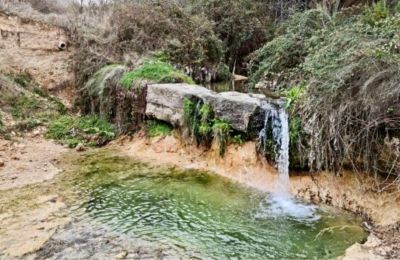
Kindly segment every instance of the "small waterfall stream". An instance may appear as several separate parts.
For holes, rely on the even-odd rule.
[[[272,216],[279,217],[285,216],[290,217],[302,218],[305,220],[314,220],[320,218],[316,213],[317,207],[300,203],[296,199],[290,195],[289,168],[289,121],[288,114],[285,109],[281,106],[274,105],[270,103],[266,102],[262,104],[262,108],[265,114],[264,125],[263,129],[260,131],[258,140],[259,142],[259,148],[263,153],[265,155],[274,155],[275,159],[276,167],[278,171],[278,180],[276,190],[276,192],[269,195],[260,205],[260,212],[258,213],[258,217]]]
[[[264,154],[268,154],[268,149],[273,148],[273,152],[275,156],[275,162],[276,162],[280,180],[281,180],[281,184],[286,188],[289,184],[289,132],[288,115],[286,111],[283,107],[278,107],[266,102],[262,104],[262,108],[265,114],[264,126],[259,135],[259,146]]]

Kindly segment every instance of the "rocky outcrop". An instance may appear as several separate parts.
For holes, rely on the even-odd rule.
[[[146,116],[165,121],[179,127],[183,126],[184,110],[184,99],[186,98],[196,102],[200,100],[211,105],[215,114],[216,118],[222,119],[231,124],[232,128],[238,131],[249,133],[258,132],[263,126],[265,116],[265,112],[262,106],[263,101],[279,107],[282,103],[278,100],[269,99],[263,95],[246,94],[237,92],[231,92],[215,93],[201,86],[184,84],[155,84],[148,86],[148,91],[146,100],[147,104],[146,111]]]

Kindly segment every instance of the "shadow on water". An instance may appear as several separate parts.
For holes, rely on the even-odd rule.
[[[174,169],[156,168],[137,162],[123,158],[104,155],[92,155],[85,160],[74,182],[85,201],[81,207],[84,211],[83,215],[100,220],[118,232],[122,232],[132,236],[166,245],[173,245],[181,248],[198,252],[206,258],[224,259],[229,258],[254,259],[276,258],[293,259],[330,259],[343,254],[346,248],[356,242],[362,241],[366,235],[360,226],[361,220],[347,213],[328,208],[323,208],[303,203],[287,197],[262,193],[239,185],[217,175],[192,170],[182,171]]]

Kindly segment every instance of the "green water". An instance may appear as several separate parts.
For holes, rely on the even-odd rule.
[[[364,239],[366,235],[360,227],[360,220],[348,214],[330,209],[318,209],[312,206],[297,203],[289,216],[277,210],[279,203],[274,205],[272,196],[243,187],[216,175],[193,171],[153,168],[141,163],[122,158],[97,155],[85,158],[78,176],[75,182],[86,202],[82,206],[86,214],[99,220],[110,226],[115,230],[128,234],[134,237],[197,252],[204,258],[221,259],[329,259],[342,255],[347,247]]]

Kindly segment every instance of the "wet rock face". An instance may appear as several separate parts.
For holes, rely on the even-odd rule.
[[[257,132],[263,127],[265,113],[262,108],[262,102],[268,102],[278,106],[282,105],[277,101],[271,100],[263,95],[257,95],[234,92],[228,92],[216,93],[200,86],[184,84],[156,84],[148,86],[148,91],[146,101],[147,105],[146,110],[146,116],[151,117],[168,122],[179,127],[183,126],[184,111],[183,107],[184,99],[186,98],[196,102],[200,100],[211,105],[215,114],[216,118],[222,119],[230,123],[233,129],[250,134]]]

